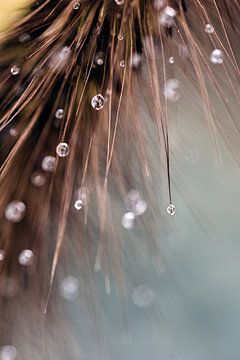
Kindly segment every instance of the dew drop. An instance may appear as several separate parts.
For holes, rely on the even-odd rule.
[[[104,52],[97,52],[95,56],[95,63],[100,66],[102,66],[104,63],[105,56]]]
[[[210,57],[210,61],[214,64],[222,64],[224,60],[223,52],[222,51],[218,49],[214,49],[211,53]]]
[[[47,172],[53,172],[56,168],[56,158],[53,156],[50,155],[45,157],[44,158],[42,162],[42,169]]]
[[[34,186],[39,187],[43,186],[45,184],[46,180],[45,176],[43,176],[45,175],[39,172],[35,172],[37,173],[32,174],[31,178],[31,182]]]
[[[209,24],[206,24],[205,27],[205,32],[211,34],[214,32],[214,28],[213,25]]]
[[[101,110],[104,106],[105,101],[104,97],[100,94],[95,95],[92,99],[91,102],[92,107],[96,110]]]
[[[135,214],[132,212],[127,212],[123,215],[122,220],[122,226],[126,229],[132,229],[134,227],[135,221]]]
[[[121,40],[119,41],[123,40],[123,36],[120,32],[118,35],[118,40]]]
[[[159,20],[161,25],[170,27],[174,25],[174,19],[176,15],[177,14],[175,9],[169,6],[166,6],[161,13],[160,16]]]
[[[21,201],[15,200],[17,201],[13,201],[8,204],[5,210],[5,216],[7,219],[8,220],[15,223],[19,222],[23,219],[25,214],[26,208],[25,204]]]
[[[74,204],[75,209],[79,211],[80,210],[83,208],[83,201],[81,199],[77,199]]]
[[[180,96],[177,90],[179,86],[179,81],[176,79],[171,79],[167,81],[165,86],[164,93],[165,98],[173,102],[177,101],[180,97]]]
[[[21,68],[17,65],[13,65],[15,66],[12,66],[11,70],[11,74],[15,76],[19,74],[21,70]]]
[[[125,66],[125,61],[123,60],[120,62],[120,66],[123,67]]]
[[[169,59],[169,63],[172,64],[174,64],[174,60],[175,61],[173,56],[172,55]]]
[[[167,213],[172,216],[174,215],[176,210],[174,205],[172,204],[170,204],[167,208]]]
[[[68,156],[69,152],[69,147],[67,143],[59,143],[56,148],[56,152],[59,157],[64,157]]]
[[[33,250],[27,249],[23,250],[19,255],[18,260],[20,264],[24,266],[28,266],[32,265],[34,257],[34,255],[32,251]]]
[[[64,116],[64,110],[60,108],[56,110],[55,114],[55,118],[58,119],[62,119]]]
[[[72,276],[67,276],[69,277],[64,278],[60,286],[60,293],[63,298],[67,300],[73,300],[77,298],[79,294],[79,283],[78,279]]]
[[[114,0],[117,5],[123,5],[125,1],[126,0]]]

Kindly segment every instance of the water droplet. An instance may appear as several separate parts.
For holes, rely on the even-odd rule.
[[[3,261],[5,256],[5,251],[4,250],[0,250],[0,261]]]
[[[98,95],[95,95],[92,99],[91,103],[92,107],[96,110],[101,110],[104,106],[105,101],[104,97],[100,94],[96,94]]]
[[[174,19],[176,15],[177,14],[175,9],[169,6],[166,6],[161,13],[160,16],[159,20],[161,25],[170,27],[174,25]]]
[[[0,360],[14,360],[16,359],[18,354],[16,348],[14,346],[10,345],[4,345],[0,350]]]
[[[81,210],[83,207],[83,201],[81,199],[77,199],[74,204],[75,209],[77,210]]]
[[[170,204],[167,208],[167,213],[172,216],[174,215],[176,210],[174,205],[172,204]]]
[[[98,52],[97,54],[96,52],[95,59],[95,63],[100,66],[102,66],[104,64],[105,54],[104,52]]]
[[[163,7],[167,5],[167,1],[165,0],[155,0],[153,4],[155,10],[160,11]]]
[[[140,285],[133,290],[132,295],[132,300],[134,304],[138,307],[144,308],[148,307],[153,303],[155,296],[155,292],[146,285]]]
[[[12,202],[8,204],[5,210],[5,217],[10,221],[15,223],[19,222],[23,219],[25,214],[26,208],[25,204],[21,201],[15,200],[17,201],[12,201]]]
[[[32,265],[34,257],[34,255],[32,251],[33,250],[27,249],[23,250],[19,255],[18,260],[20,264],[24,266],[28,266]]]
[[[173,56],[172,55],[169,59],[169,63],[172,64],[174,64],[174,60],[175,61]]]
[[[164,93],[165,98],[169,100],[174,102],[178,100],[180,97],[180,96],[177,90],[179,86],[179,81],[176,79],[171,79],[167,81],[165,86]]]
[[[68,156],[69,152],[69,147],[67,143],[59,143],[56,148],[56,152],[59,157],[64,157]]]
[[[31,182],[34,186],[39,187],[40,187],[44,185],[46,181],[46,179],[44,175],[45,174],[39,173],[41,172],[38,172],[34,173],[31,177]]]
[[[64,116],[64,110],[60,108],[56,110],[55,115],[56,119],[62,119]]]
[[[123,40],[123,36],[120,32],[118,35],[118,40],[121,40],[119,41]]]
[[[122,226],[126,229],[132,229],[134,227],[135,221],[135,214],[132,212],[127,212],[123,215],[122,220]]]
[[[11,70],[11,74],[14,75],[14,76],[19,74],[21,70],[21,68],[17,65],[13,65],[15,66],[12,66]]]
[[[126,0],[114,0],[117,5],[123,5],[125,1]]]
[[[18,41],[24,44],[30,41],[31,40],[31,36],[27,33],[24,33],[20,35],[18,39],[20,40]]]
[[[144,214],[147,209],[147,204],[144,200],[140,199],[136,204],[134,211],[134,212],[136,216],[140,216],[140,215]]]
[[[60,293],[63,298],[67,300],[73,300],[77,298],[79,294],[79,283],[78,279],[72,276],[67,276],[69,277],[64,278],[60,286]]]
[[[205,32],[210,34],[214,32],[214,28],[213,25],[209,24],[206,24],[205,27]]]
[[[218,49],[214,49],[211,53],[210,57],[210,61],[214,64],[222,64],[224,60],[224,56],[222,51]]]
[[[132,59],[130,61],[130,66],[135,69],[139,68],[142,62],[142,56],[140,54],[136,53],[135,52],[132,56]]]
[[[125,61],[123,60],[120,62],[120,66],[123,67],[125,66]]]
[[[80,4],[81,3],[77,2],[73,5],[73,9],[75,10],[79,10],[80,6]]]
[[[13,137],[16,137],[18,135],[18,131],[13,127],[12,126],[9,130],[9,134]]]
[[[129,191],[125,199],[125,205],[128,210],[133,213],[137,216],[141,215],[146,211],[147,207],[147,205],[145,201],[141,199],[141,197],[138,191],[134,189],[133,189]]]
[[[53,172],[56,168],[56,158],[53,156],[50,155],[45,157],[44,158],[42,162],[42,169],[47,172]]]

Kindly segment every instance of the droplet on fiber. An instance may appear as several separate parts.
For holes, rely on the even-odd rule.
[[[81,210],[83,207],[83,201],[80,199],[78,199],[74,202],[74,206],[76,210]]]
[[[125,66],[125,61],[123,60],[120,62],[120,66],[123,67]]]
[[[75,10],[79,10],[80,6],[80,4],[81,3],[77,2],[73,5],[73,9]]]
[[[209,24],[206,24],[205,27],[205,32],[210,34],[214,32],[214,28],[213,25]]]
[[[11,74],[15,76],[19,74],[21,70],[20,66],[16,65],[13,65],[11,69]]]
[[[222,51],[219,49],[214,49],[211,53],[210,57],[210,61],[214,64],[222,64],[224,60],[224,56]]]
[[[176,210],[174,205],[172,204],[170,204],[167,208],[167,213],[172,216],[174,215]]]
[[[56,168],[56,158],[54,156],[48,155],[50,156],[45,156],[43,160],[42,161],[42,169],[47,172],[53,172]]]
[[[101,110],[104,106],[105,101],[104,97],[100,94],[96,94],[98,95],[95,95],[92,99],[91,103],[92,107],[96,110]]]
[[[102,66],[104,64],[105,54],[106,53],[99,51],[101,52],[97,52],[95,56],[95,61],[94,59],[95,63],[99,66]]]
[[[28,266],[32,265],[34,257],[34,255],[32,251],[33,250],[27,249],[23,250],[19,255],[18,260],[20,264],[24,266]]]
[[[177,13],[175,9],[169,6],[166,6],[162,11],[160,14],[160,16],[159,20],[161,25],[171,27],[169,26],[173,26],[174,22],[174,19]]]
[[[117,5],[123,5],[125,1],[126,0],[114,0]]]
[[[60,286],[60,293],[63,298],[67,300],[73,300],[77,298],[79,294],[79,283],[78,279],[72,276],[67,276],[69,277],[64,278]]]
[[[25,214],[26,208],[25,204],[21,201],[16,200],[11,202],[7,205],[7,206],[5,210],[5,216],[10,222],[14,222],[15,223],[19,222],[23,219]]]
[[[56,152],[59,157],[64,157],[68,156],[69,152],[69,147],[67,143],[59,143],[56,148]]]
[[[174,64],[174,57],[172,55],[169,59],[169,63],[172,64]]]

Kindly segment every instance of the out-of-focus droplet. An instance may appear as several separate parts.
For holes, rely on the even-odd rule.
[[[174,64],[174,57],[172,55],[169,59],[169,63],[172,64]]]
[[[132,212],[127,212],[123,215],[122,220],[122,226],[126,229],[132,229],[134,226],[135,222],[135,218],[136,218],[134,213]]]
[[[56,152],[59,157],[64,157],[68,156],[69,152],[69,147],[67,143],[59,143],[56,148]]]
[[[210,57],[210,61],[214,64],[222,64],[224,60],[224,56],[222,51],[219,49],[214,49],[211,53]]]
[[[11,202],[7,205],[7,206],[5,210],[5,216],[7,219],[8,220],[15,223],[19,222],[23,219],[25,214],[26,208],[25,204],[21,201],[16,200]]]
[[[43,186],[46,182],[46,178],[43,173],[39,172],[35,172],[37,173],[33,173],[31,177],[31,182],[34,186],[39,187]]]
[[[59,50],[55,51],[51,57],[50,61],[49,66],[54,69],[62,69],[67,63],[69,59],[71,54],[71,50],[70,47],[66,46],[64,46]]]
[[[18,260],[21,265],[25,266],[29,266],[33,264],[34,256],[33,251],[29,249],[26,249],[22,251],[19,255]]]
[[[24,44],[30,41],[31,40],[31,36],[27,33],[24,33],[20,35],[18,39],[20,40],[18,41]]]
[[[153,6],[155,10],[159,11],[163,9],[163,6],[164,8],[167,4],[167,1],[165,0],[154,0]]]
[[[81,210],[83,207],[83,201],[80,199],[78,199],[74,202],[74,206],[76,210]]]
[[[120,62],[120,66],[123,67],[125,66],[125,61],[123,60]]]
[[[174,102],[178,100],[180,97],[180,96],[177,90],[179,86],[179,81],[176,79],[171,79],[167,81],[165,86],[164,93],[165,98],[169,100]]]
[[[100,66],[102,66],[104,63],[105,57],[105,53],[103,52],[97,52],[95,56],[95,63]]]
[[[73,9],[75,10],[79,10],[80,6],[80,4],[81,3],[77,2],[73,5]]]
[[[140,54],[136,53],[135,52],[132,56],[132,59],[130,61],[130,66],[135,69],[139,68],[142,62],[142,56]]]
[[[13,137],[16,137],[18,135],[18,131],[13,127],[12,126],[9,130],[9,134]]]
[[[134,189],[133,189],[128,192],[126,197],[125,200],[125,205],[127,209],[131,212],[135,214],[135,216],[139,216],[143,214],[146,210],[147,208],[147,204],[141,197],[138,191]]]
[[[78,279],[72,276],[67,276],[69,277],[64,278],[60,286],[60,293],[63,298],[67,300],[72,300],[76,299],[79,295],[79,283]]]
[[[170,204],[167,208],[167,213],[172,216],[174,215],[176,210],[174,205],[172,204]]]
[[[188,46],[182,45],[184,44],[179,44],[178,47],[178,52],[180,57],[184,60],[186,60],[189,56],[189,51],[187,47]]]
[[[174,22],[174,19],[177,13],[175,9],[169,6],[166,6],[162,11],[160,14],[160,16],[159,20],[161,25],[166,26],[173,26]]]
[[[64,116],[64,110],[60,108],[56,110],[55,115],[56,119],[62,119]]]
[[[0,250],[0,261],[3,261],[5,256],[5,251],[4,250]]]
[[[21,70],[20,66],[16,65],[13,65],[11,69],[11,74],[15,76],[19,74]]]
[[[98,95],[95,95],[92,99],[91,103],[92,107],[96,110],[101,110],[104,106],[105,101],[104,97],[100,94],[96,94]]]
[[[42,161],[42,169],[47,172],[53,172],[56,168],[56,158],[53,156],[50,155],[45,157],[44,158]]]
[[[214,32],[214,28],[213,25],[209,24],[206,24],[205,27],[205,32],[210,34]]]
[[[123,5],[125,1],[126,0],[114,0],[117,5]]]
[[[16,348],[12,345],[6,345],[0,348],[0,360],[16,360],[18,355]]]
[[[140,285],[133,290],[132,295],[132,300],[134,304],[138,307],[144,308],[148,307],[153,303],[155,296],[155,292],[146,285]]]
[[[136,204],[134,211],[134,212],[136,216],[140,216],[140,215],[144,214],[147,209],[147,204],[144,200],[140,199]]]
[[[123,40],[123,36],[120,32],[118,35],[118,40],[121,40],[119,41]]]
[[[13,297],[17,294],[19,290],[19,286],[17,280],[13,278],[7,277],[9,278],[2,278],[0,284],[0,296],[6,297],[11,298],[9,297]]]

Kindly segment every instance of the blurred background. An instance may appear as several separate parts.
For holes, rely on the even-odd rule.
[[[155,258],[146,246],[148,232],[141,228],[123,231],[124,250],[122,256],[122,264],[124,271],[131,278],[126,285],[127,290],[125,296],[120,296],[113,284],[111,293],[107,295],[103,276],[93,269],[91,274],[92,282],[87,290],[81,280],[73,290],[73,296],[71,300],[62,282],[67,275],[79,279],[81,270],[76,253],[64,247],[65,261],[60,264],[57,276],[57,285],[53,292],[52,307],[57,309],[50,319],[31,315],[28,307],[32,305],[23,301],[16,316],[15,326],[11,330],[11,341],[18,350],[18,359],[44,360],[51,359],[75,360],[79,359],[130,360],[201,360],[240,360],[239,338],[240,334],[240,247],[239,236],[240,232],[239,209],[240,194],[239,190],[240,170],[235,156],[238,138],[232,125],[231,117],[216,95],[214,89],[210,89],[211,98],[215,103],[215,115],[218,122],[223,124],[230,137],[227,144],[224,140],[224,136],[217,131],[215,135],[219,146],[219,152],[216,156],[198,92],[192,82],[184,71],[179,69],[176,75],[180,82],[180,99],[169,108],[173,204],[176,206],[176,215],[170,218],[166,211],[167,201],[166,183],[155,179],[163,177],[158,165],[158,139],[149,125],[148,143],[155,178],[153,191],[156,197],[161,217],[152,219],[150,215],[148,220],[157,223],[155,238],[160,250]],[[27,1],[0,0],[0,29],[1,33],[13,24],[15,16],[19,17]],[[86,296],[90,288],[95,288],[95,307],[86,302]],[[239,119],[237,102],[229,95],[229,100],[234,118]],[[139,93],[139,99],[147,124],[148,116],[145,112],[144,100]],[[226,85],[224,94],[230,94],[230,88]],[[148,208],[151,214],[151,203]],[[10,310],[6,317],[10,316]]]

